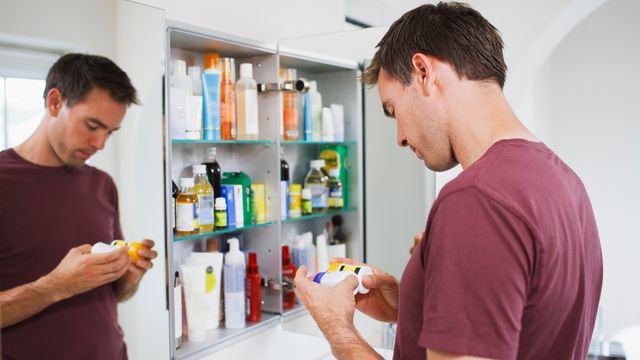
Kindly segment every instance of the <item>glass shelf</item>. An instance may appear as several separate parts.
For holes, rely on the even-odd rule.
[[[294,140],[282,140],[280,143],[283,145],[343,145],[348,146],[357,144],[356,143],[356,141],[344,141],[340,142],[330,141],[314,141]]]
[[[271,140],[171,140],[172,144],[218,144],[222,145],[226,144],[237,145],[272,145],[276,143],[275,141]]]
[[[276,224],[276,222],[272,221],[267,222],[258,224],[248,224],[241,227],[229,227],[222,229],[217,229],[213,231],[204,233],[200,233],[191,235],[183,236],[176,236],[174,233],[174,242],[190,240],[202,238],[211,237],[224,234],[243,231],[256,228],[264,227]]]
[[[286,223],[297,221],[299,221],[313,219],[328,217],[335,215],[347,213],[356,211],[356,208],[345,208],[347,209],[335,210],[330,210],[326,212],[313,214],[309,215],[305,215],[298,218],[289,218],[281,222]]]

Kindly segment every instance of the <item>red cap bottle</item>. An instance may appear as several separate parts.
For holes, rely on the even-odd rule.
[[[246,285],[247,309],[247,320],[251,322],[259,322],[261,319],[261,278],[257,260],[257,256],[255,252],[249,252],[248,263],[246,273],[246,280],[245,285]]]
[[[291,260],[288,246],[284,245],[282,248],[282,271],[283,283],[286,282],[293,284],[293,280],[295,277],[296,270],[296,266],[292,264]],[[283,309],[291,309],[294,307],[296,299],[294,291],[292,287],[283,287]]]

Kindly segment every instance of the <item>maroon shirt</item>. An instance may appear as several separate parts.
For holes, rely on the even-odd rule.
[[[83,244],[99,242],[109,242],[122,237],[119,221],[116,186],[106,173],[86,165],[74,168],[39,166],[24,160],[12,149],[0,152],[0,290],[4,291],[36,280],[54,269],[71,248]],[[117,302],[112,283],[54,304],[32,317],[1,330],[3,359],[127,359],[126,350],[121,329],[117,322]]]
[[[413,254],[401,278],[397,335],[394,359],[425,359],[426,348],[454,353],[499,359],[585,359],[595,320],[602,283],[602,257],[594,215],[585,188],[576,174],[543,144],[514,139],[497,142],[476,162],[443,188],[432,208],[427,224],[424,240]]]

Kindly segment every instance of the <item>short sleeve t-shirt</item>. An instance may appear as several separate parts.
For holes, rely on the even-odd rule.
[[[584,186],[576,174],[543,144],[516,139],[498,141],[478,160],[443,188],[430,213],[423,241],[413,254],[403,274],[400,285],[398,324],[394,359],[425,359],[426,348],[447,352],[498,359],[585,359],[595,320],[602,284],[602,255],[593,211]]]
[[[99,242],[109,243],[115,239],[122,239],[119,218],[116,187],[109,175],[88,165],[76,167],[46,167],[31,163],[22,158],[11,148],[0,153],[0,290],[6,290],[34,281],[52,271],[72,247]],[[54,304],[32,317],[1,330],[3,359],[127,359],[126,350],[121,329],[117,322],[117,300],[112,283]]]

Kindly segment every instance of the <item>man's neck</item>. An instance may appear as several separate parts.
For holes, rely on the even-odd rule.
[[[450,130],[450,138],[454,153],[462,168],[466,169],[486,153],[489,148],[498,141],[506,139],[522,139],[537,142],[536,138],[521,122],[512,110],[502,92],[498,87],[485,87],[475,85],[464,88],[459,99],[465,99],[456,103],[455,112]]]
[[[19,145],[14,148],[17,154],[24,159],[34,164],[53,167],[65,165],[56,154],[51,145],[46,135],[45,129],[46,119],[43,119],[37,129],[29,138]]]

